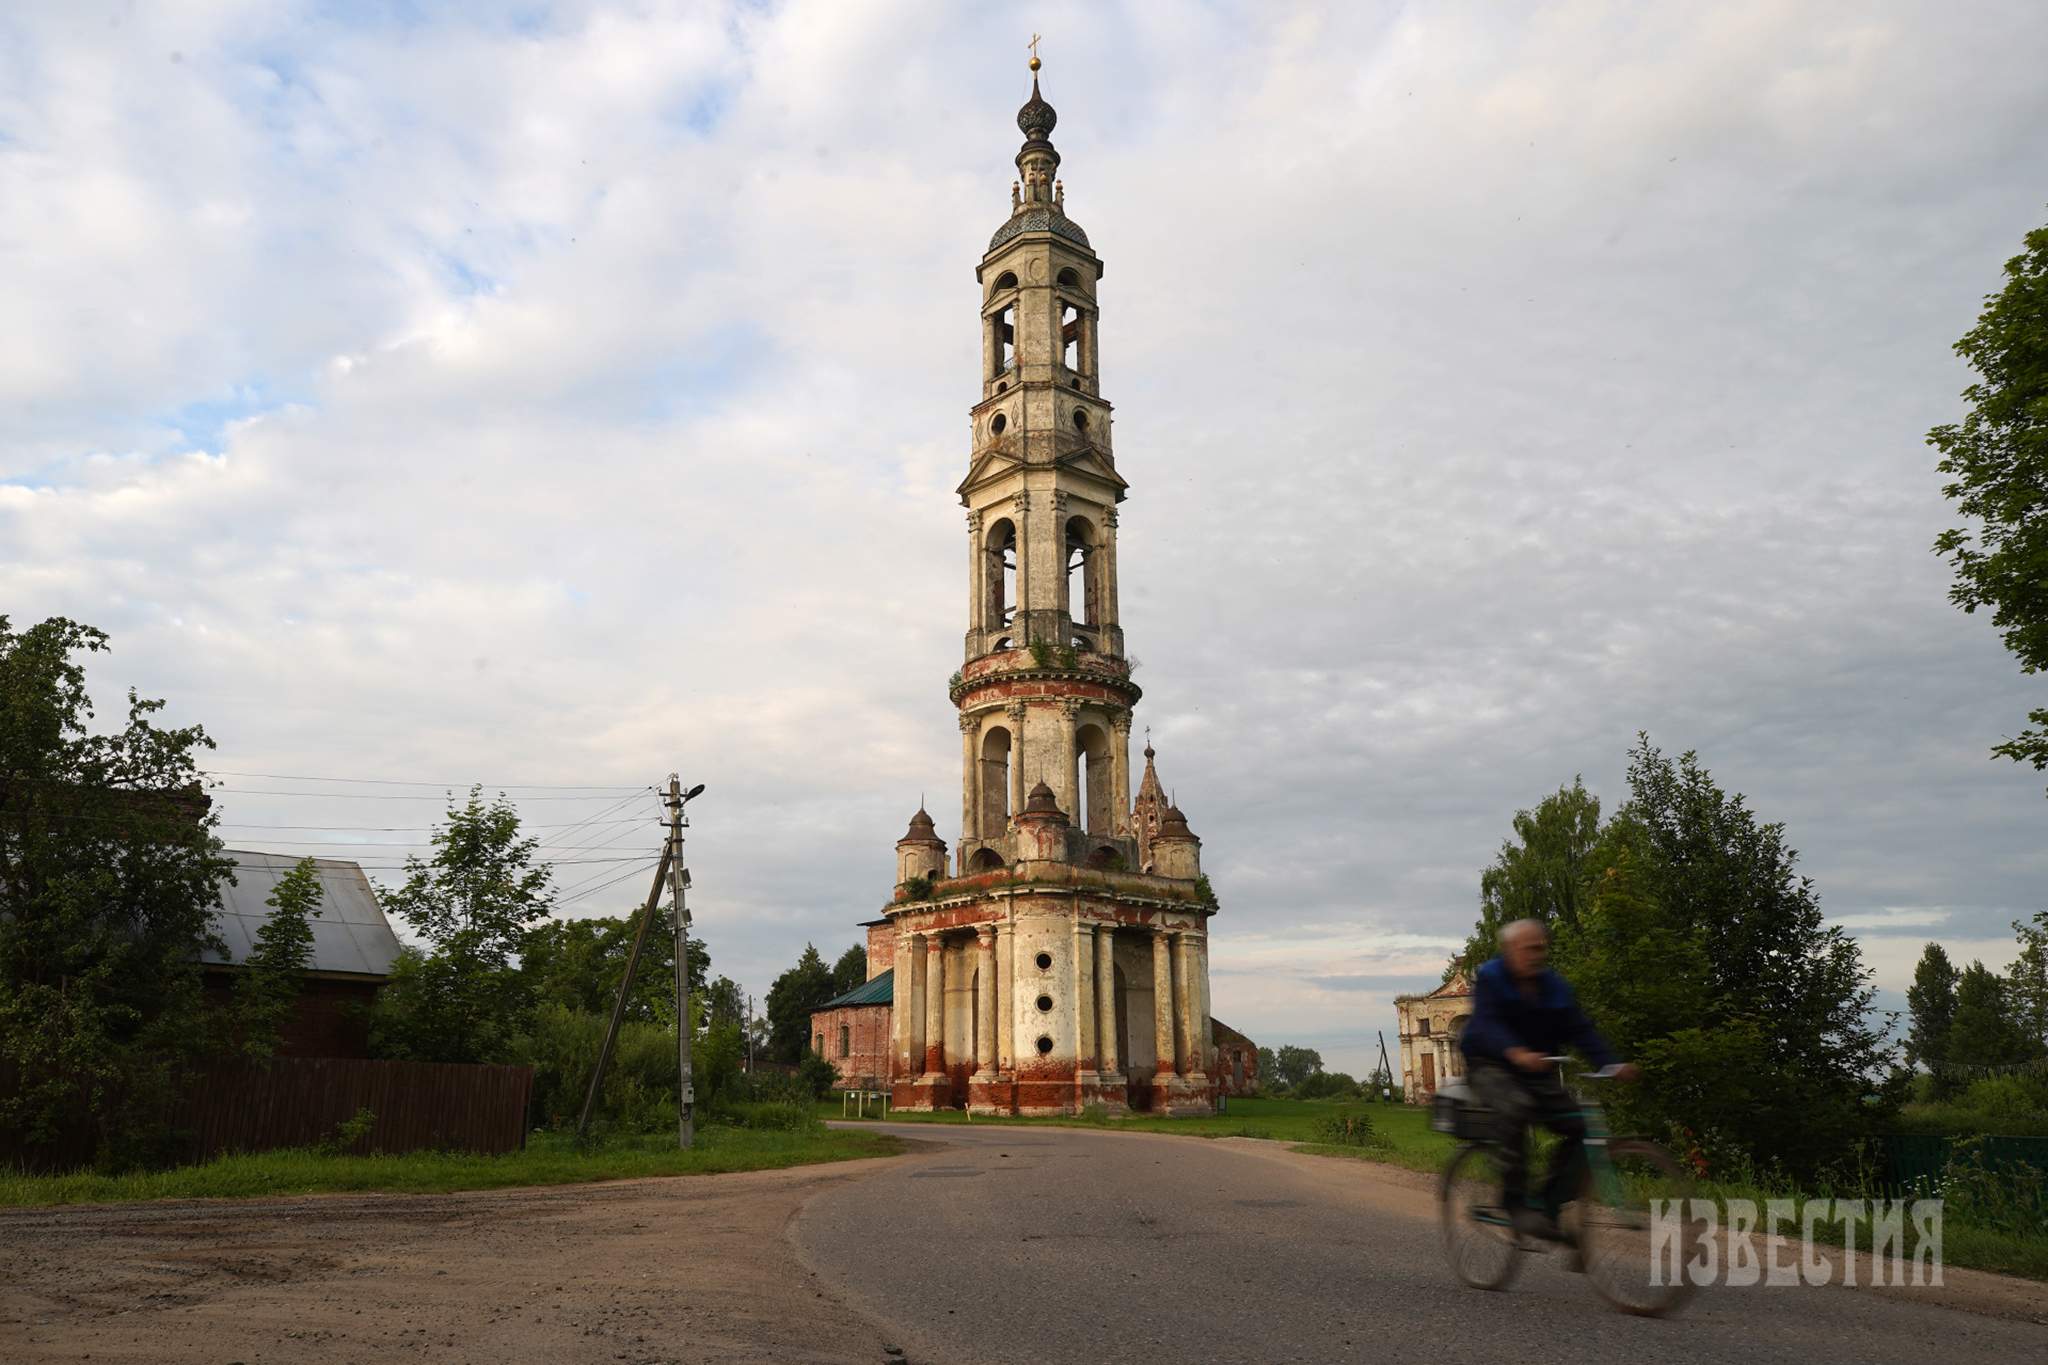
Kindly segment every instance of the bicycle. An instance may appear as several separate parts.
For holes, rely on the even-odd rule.
[[[1679,1163],[1659,1146],[1639,1139],[1612,1139],[1600,1105],[1581,1093],[1579,1116],[1586,1124],[1586,1179],[1576,1203],[1575,1235],[1565,1244],[1574,1252],[1572,1268],[1586,1275],[1597,1293],[1616,1309],[1643,1316],[1661,1316],[1678,1309],[1694,1292],[1688,1273],[1699,1238],[1686,1204],[1664,1205],[1671,1215],[1659,1238],[1653,1217],[1659,1201],[1689,1199],[1693,1184]],[[1445,1130],[1444,1109],[1452,1110],[1448,1129],[1465,1140],[1449,1158],[1442,1175],[1439,1198],[1446,1249],[1454,1273],[1471,1288],[1503,1290],[1518,1271],[1521,1254],[1553,1245],[1517,1234],[1510,1211],[1502,1204],[1501,1146],[1493,1113],[1455,1096],[1440,1106],[1434,1125]],[[1609,1067],[1586,1075],[1585,1080],[1612,1080],[1619,1068]]]

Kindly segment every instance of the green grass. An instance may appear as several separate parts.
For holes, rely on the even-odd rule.
[[[307,1149],[224,1157],[195,1166],[111,1176],[86,1172],[53,1176],[0,1173],[0,1208],[167,1199],[278,1196],[357,1191],[424,1193],[769,1169],[896,1154],[903,1143],[889,1135],[851,1131],[763,1131],[710,1124],[699,1130],[692,1150],[677,1150],[673,1133],[617,1136],[590,1150],[578,1150],[572,1134],[534,1133],[523,1151],[502,1156],[424,1152],[402,1155],[328,1156]]]
[[[1418,1106],[1357,1101],[1310,1101],[1233,1098],[1221,1115],[1177,1118],[1153,1117],[1138,1112],[1120,1119],[1103,1116],[971,1118],[963,1111],[890,1111],[888,1122],[951,1124],[989,1124],[1074,1127],[1204,1137],[1247,1137],[1299,1143],[1315,1143],[1321,1121],[1339,1113],[1370,1113],[1377,1129],[1387,1137],[1392,1161],[1404,1153],[1417,1169],[1436,1170],[1454,1146],[1449,1138],[1429,1129],[1427,1111]],[[842,1117],[837,1096],[818,1102],[818,1117],[837,1121]],[[1363,1149],[1346,1148],[1346,1154],[1360,1154]],[[878,1120],[871,1108],[867,1121]]]

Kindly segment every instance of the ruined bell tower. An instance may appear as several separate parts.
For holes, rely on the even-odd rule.
[[[1009,210],[977,267],[980,362],[967,472],[957,491],[966,511],[968,604],[963,663],[948,688],[959,715],[962,761],[961,826],[952,859],[922,809],[897,847],[899,886],[870,943],[892,954],[892,1078],[896,1105],[922,1109],[963,1103],[980,1113],[1073,1113],[1090,1104],[1185,1114],[1212,1110],[1213,1034],[1208,1009],[1207,924],[1216,907],[1199,867],[1199,842],[1178,809],[1147,810],[1142,842],[1133,807],[1129,739],[1140,690],[1131,679],[1118,607],[1117,508],[1129,489],[1116,465],[1099,364],[1101,262],[1081,227],[1066,215],[1053,108],[1040,93],[1035,55],[1031,95],[1016,117],[1023,136]]]

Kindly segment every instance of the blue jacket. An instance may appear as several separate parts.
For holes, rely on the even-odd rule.
[[[1569,984],[1556,972],[1547,969],[1537,983],[1536,1000],[1529,999],[1513,980],[1503,959],[1497,957],[1483,964],[1474,978],[1472,1011],[1461,1038],[1461,1049],[1466,1056],[1504,1062],[1509,1047],[1526,1047],[1547,1055],[1560,1054],[1568,1045],[1575,1047],[1599,1066],[1612,1065],[1617,1059],[1578,1004]]]

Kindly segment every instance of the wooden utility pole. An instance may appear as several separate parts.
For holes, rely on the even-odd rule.
[[[1383,1030],[1378,1030],[1379,1048],[1381,1060],[1381,1070],[1386,1079],[1382,1086],[1382,1099],[1391,1100],[1391,1086],[1394,1075],[1391,1070],[1385,1045]]]
[[[670,774],[667,803],[670,813],[668,869],[674,896],[673,930],[675,949],[675,994],[678,1036],[677,1041],[678,1085],[677,1096],[679,1149],[691,1148],[694,1134],[694,1100],[691,1044],[690,991],[687,945],[689,917],[686,906],[686,892],[690,881],[683,857],[684,800],[678,775]]]

